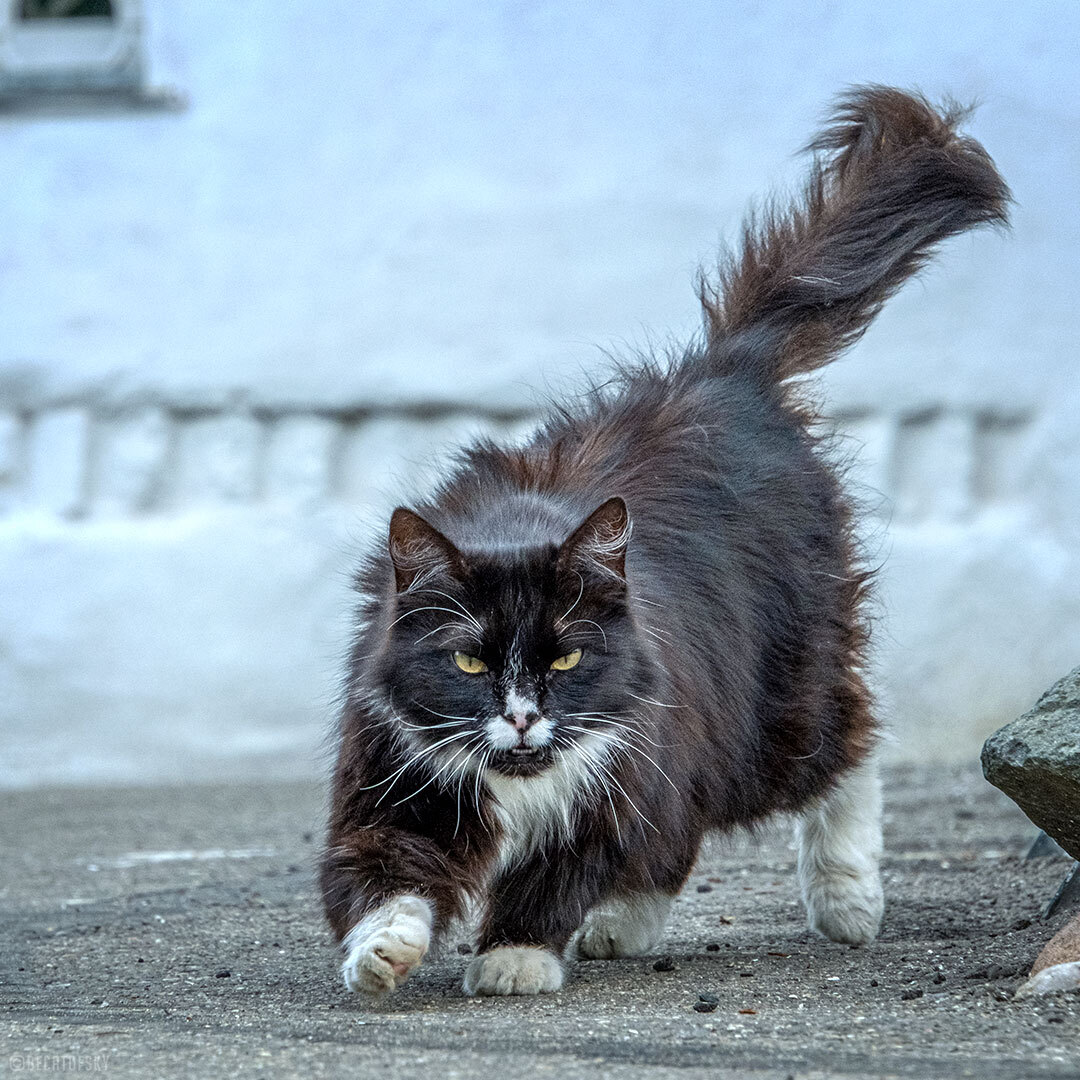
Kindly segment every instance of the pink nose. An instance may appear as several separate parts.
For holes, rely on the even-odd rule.
[[[503,717],[520,733],[525,731],[535,723],[539,718],[539,714],[534,710],[528,711],[516,711],[511,715]]]

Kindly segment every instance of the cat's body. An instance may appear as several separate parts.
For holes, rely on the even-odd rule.
[[[589,956],[631,955],[652,945],[708,831],[751,824],[781,810],[800,813],[800,877],[813,926],[837,940],[868,942],[880,923],[880,799],[872,758],[875,726],[859,671],[866,634],[859,608],[866,577],[856,564],[848,503],[808,429],[811,418],[782,380],[821,365],[864,329],[880,305],[944,237],[981,222],[1003,220],[1007,191],[984,153],[918,99],[874,87],[851,95],[816,148],[835,152],[814,174],[803,206],[750,235],[716,295],[704,294],[709,339],[668,364],[639,363],[574,406],[562,407],[524,449],[474,446],[427,505],[394,513],[388,550],[374,553],[360,576],[366,600],[352,658],[323,879],[327,916],[346,949],[345,980],[352,989],[391,990],[420,962],[433,935],[475,899],[485,911],[477,951],[464,984],[473,993],[528,993],[558,988],[566,944]]]

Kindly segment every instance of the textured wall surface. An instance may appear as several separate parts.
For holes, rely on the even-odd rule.
[[[855,81],[884,81],[983,102],[971,128],[990,148],[1018,197],[1012,236],[988,233],[955,241],[817,389],[856,463],[870,558],[881,567],[874,682],[901,756],[974,755],[984,734],[1018,713],[1080,657],[1080,391],[1074,310],[1078,273],[1078,8],[1070,3],[966,5],[964,16],[928,2],[767,5],[762,11],[709,4],[414,4],[276,4],[270,17],[248,5],[181,5],[145,2],[148,80],[188,96],[186,111],[70,118],[0,116],[0,725],[0,784],[302,771],[320,767],[349,619],[348,566],[390,506],[429,481],[440,451],[480,429],[513,438],[528,428],[541,400],[604,366],[603,349],[630,351],[696,331],[692,275],[733,234],[751,198],[794,182],[801,166],[793,157],[836,89]]]

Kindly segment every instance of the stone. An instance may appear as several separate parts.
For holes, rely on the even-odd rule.
[[[1061,992],[1080,990],[1080,961],[1056,965],[1044,969],[1029,979],[1018,988],[1015,995],[1017,999]]]
[[[1035,975],[1046,968],[1070,962],[1080,962],[1080,914],[1077,914],[1056,933],[1039,954],[1032,967],[1031,974]]]
[[[1044,693],[1032,709],[991,736],[983,746],[982,762],[985,778],[1012,798],[1038,827],[1042,829],[1073,857],[1080,859],[1080,668],[1076,668]]]

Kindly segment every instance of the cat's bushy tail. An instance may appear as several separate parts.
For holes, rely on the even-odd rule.
[[[855,87],[840,98],[827,126],[807,147],[816,157],[802,197],[789,209],[770,208],[747,224],[740,247],[721,266],[718,285],[703,282],[700,293],[707,321],[707,347],[702,358],[709,375],[723,375],[743,371],[769,384],[824,366],[864,332],[885,301],[928,260],[938,242],[982,223],[1006,224],[1010,192],[981,144],[956,132],[967,111],[951,105],[939,112],[922,97],[881,86]]]

